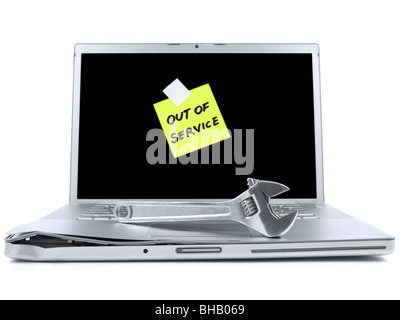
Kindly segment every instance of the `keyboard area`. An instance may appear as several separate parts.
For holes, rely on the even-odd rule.
[[[92,221],[117,221],[113,214],[114,204],[95,204],[87,209],[82,215],[77,218],[77,220]],[[297,219],[305,220],[320,219],[317,215],[309,210],[298,204],[287,204],[277,205],[275,204],[270,206],[273,208],[275,214],[279,217],[283,217],[293,211],[297,210],[298,214]]]
[[[88,209],[80,216],[76,219],[78,220],[93,221],[91,220],[100,221],[116,221],[116,217],[115,219],[113,212],[114,206],[113,204],[94,204],[93,206]]]
[[[273,209],[275,214],[279,217],[283,217],[293,211],[298,211],[297,219],[308,220],[315,219],[319,219],[318,215],[317,215],[301,205],[297,204],[287,204],[283,205],[270,205]]]

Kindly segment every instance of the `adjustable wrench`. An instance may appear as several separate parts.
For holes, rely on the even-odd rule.
[[[274,212],[269,203],[270,197],[276,196],[290,189],[286,186],[277,182],[260,180],[248,178],[248,189],[237,197],[231,200],[219,202],[206,201],[189,202],[135,201],[120,201],[115,206],[113,212],[117,220],[122,223],[143,224],[166,223],[200,221],[215,221],[232,220],[245,225],[251,230],[256,231],[257,234],[269,237],[279,237],[288,231],[294,223],[297,216],[297,211],[291,212],[283,217],[279,218]]]

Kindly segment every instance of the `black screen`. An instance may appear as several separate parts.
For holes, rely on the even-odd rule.
[[[81,67],[81,81],[78,170],[78,199],[157,199],[233,198],[247,189],[246,177],[281,182],[291,189],[280,198],[316,198],[316,177],[314,131],[312,54],[82,54]],[[169,153],[164,158],[161,149],[152,153],[158,159],[166,159],[153,164],[146,156],[150,147],[160,141],[146,138],[149,131],[161,126],[153,105],[167,98],[162,90],[177,78],[190,90],[209,83],[227,127],[232,133],[232,138],[184,156],[198,159],[197,163],[175,159],[175,163],[171,163]],[[220,147],[220,160],[213,159],[213,149]],[[224,145],[229,140],[230,148]],[[170,152],[166,143],[166,151]]]

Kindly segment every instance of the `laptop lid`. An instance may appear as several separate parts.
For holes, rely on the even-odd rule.
[[[274,200],[284,203],[323,202],[323,180],[319,68],[319,49],[317,44],[77,44],[75,48],[70,202],[114,202],[121,199],[224,199],[235,197],[245,189],[247,177],[276,181],[286,185],[291,189]],[[225,124],[229,136],[217,140],[188,153],[174,155],[173,148],[208,129]],[[160,111],[168,97],[164,91],[177,80],[180,85],[174,90],[183,89],[192,94],[193,104],[169,105],[166,113]],[[175,132],[165,130],[165,125],[182,124]]]

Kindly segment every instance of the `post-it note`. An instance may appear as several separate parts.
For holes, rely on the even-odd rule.
[[[218,105],[209,84],[205,84],[194,89],[190,90],[191,95],[186,95],[186,99],[182,102],[180,101],[179,107],[170,99],[166,99],[160,102],[153,104],[172,153],[175,158],[230,138],[230,133],[226,126]]]

